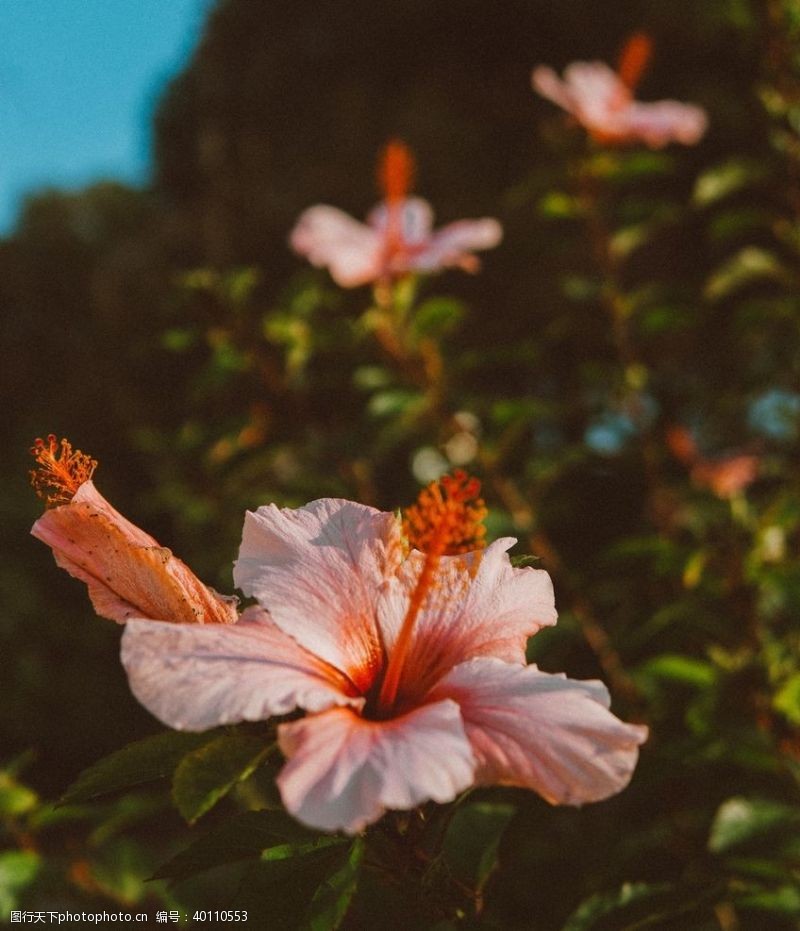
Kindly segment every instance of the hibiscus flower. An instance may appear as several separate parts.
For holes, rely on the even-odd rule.
[[[644,34],[636,34],[628,42],[622,52],[618,72],[602,62],[574,62],[565,68],[563,81],[549,66],[540,65],[532,72],[532,84],[536,91],[568,112],[600,143],[612,145],[641,142],[653,149],[662,148],[671,142],[693,145],[699,141],[707,128],[707,116],[701,107],[670,100],[647,103],[636,101],[633,94],[651,54],[651,42]]]
[[[392,142],[386,148],[379,173],[385,199],[368,215],[366,223],[359,222],[337,208],[325,205],[312,206],[301,215],[290,236],[290,244],[295,251],[318,267],[327,267],[336,283],[343,287],[356,287],[367,283],[390,281],[412,273],[432,273],[448,267],[457,267],[473,272],[479,268],[479,262],[472,252],[496,247],[502,238],[502,229],[498,221],[490,218],[457,221],[433,232],[433,209],[423,198],[408,197],[413,175],[413,158],[408,148],[400,142]]]
[[[410,810],[430,800],[445,804],[474,784],[498,784],[531,788],[552,803],[578,804],[600,800],[621,790],[630,780],[647,729],[620,721],[610,713],[608,692],[599,681],[574,681],[525,664],[526,639],[556,620],[552,584],[544,570],[512,567],[506,552],[515,540],[502,538],[481,551],[483,506],[474,481],[457,474],[427,488],[402,522],[395,515],[342,499],[320,499],[296,510],[267,505],[247,514],[234,579],[241,591],[257,600],[234,625],[180,625],[158,620],[128,620],[122,643],[122,661],[137,699],[165,724],[176,729],[201,730],[242,721],[258,721],[302,709],[306,716],[278,724],[278,743],[287,760],[276,781],[286,807],[300,821],[317,829],[357,833],[391,809]]]
[[[91,480],[97,464],[95,460],[51,434],[45,441],[38,438],[32,450],[38,466],[31,472],[32,484],[47,505],[47,510],[33,525],[31,533],[52,548],[57,564],[87,585],[89,595],[97,614],[121,623],[131,617],[169,619],[173,622],[200,623],[232,623],[237,619],[236,598],[222,596],[203,584],[185,564],[148,534],[126,519],[98,491]]]

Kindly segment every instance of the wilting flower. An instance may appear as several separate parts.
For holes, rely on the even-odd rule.
[[[31,533],[52,548],[57,564],[85,583],[95,611],[101,616],[120,622],[132,617],[195,623],[231,623],[237,619],[236,599],[221,596],[200,582],[187,566],[153,538],[117,512],[96,489],[91,479],[97,463],[63,438],[60,444],[52,433],[45,442],[39,438],[32,450],[38,466],[31,473],[32,484],[49,507],[32,528]]]
[[[496,247],[502,238],[502,229],[497,220],[489,218],[457,221],[433,232],[433,210],[428,202],[418,197],[409,197],[414,167],[412,154],[404,144],[392,141],[386,148],[379,173],[385,199],[371,211],[365,223],[359,222],[337,208],[325,205],[312,206],[301,215],[289,238],[292,248],[316,266],[328,268],[333,279],[342,287],[355,287],[369,282],[389,281],[411,273],[432,273],[448,267],[459,267],[468,271],[477,271],[479,262],[472,252]]]
[[[347,500],[321,499],[295,510],[269,505],[247,514],[239,558],[233,571],[237,586],[259,601],[233,626],[198,626],[130,620],[123,635],[122,658],[134,695],[167,726],[195,731],[240,721],[256,721],[302,709],[306,717],[278,725],[278,742],[287,760],[277,780],[285,807],[302,822],[319,829],[358,832],[389,809],[408,810],[430,800],[445,804],[472,784],[500,784],[532,788],[552,803],[578,804],[603,799],[626,786],[647,729],[621,722],[608,711],[608,692],[598,681],[574,681],[525,664],[525,641],[543,626],[556,623],[552,585],[545,571],[512,567],[506,553],[513,540],[502,538],[481,551],[483,506],[475,482],[460,473],[428,488],[402,524],[395,516]]]
[[[648,103],[636,101],[633,94],[651,54],[651,42],[644,34],[636,34],[628,42],[622,51],[618,72],[602,62],[574,62],[565,68],[563,81],[549,66],[539,65],[532,73],[533,88],[540,94],[566,110],[601,144],[643,143],[653,149],[661,148],[674,141],[687,145],[697,144],[707,128],[707,116],[701,107],[670,100]]]
[[[693,437],[684,426],[672,426],[667,433],[667,442],[674,456],[689,469],[692,481],[697,487],[710,489],[718,498],[728,499],[735,497],[755,481],[758,476],[760,459],[755,454],[739,453],[713,458],[706,457],[701,454]]]

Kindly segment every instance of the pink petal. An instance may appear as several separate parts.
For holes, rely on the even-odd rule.
[[[382,239],[369,227],[355,220],[339,209],[324,205],[317,205],[306,210],[300,217],[290,236],[290,244],[295,251],[306,258],[315,266],[328,268],[333,279],[342,287],[355,287],[374,280],[382,273]]]
[[[277,780],[285,807],[300,821],[312,827],[328,831],[342,830],[354,834],[379,818],[388,809],[409,810],[429,800],[444,803],[452,800],[473,782],[474,761],[457,706],[453,701],[442,701],[415,710],[399,718],[380,722],[367,720],[346,709],[335,709],[279,727],[279,745],[289,759]]]
[[[431,701],[451,698],[458,702],[470,741],[478,761],[477,781],[484,783],[511,785],[534,789],[549,802],[578,805],[607,798],[627,786],[638,758],[638,746],[646,740],[647,728],[622,722],[609,712],[608,690],[598,681],[577,681],[539,671],[535,666],[517,667],[492,659],[476,659],[453,670],[429,695]]]
[[[132,616],[191,623],[233,623],[236,619],[236,599],[224,598],[203,584],[184,563],[116,511],[98,492],[91,481],[83,483],[69,503],[46,511],[32,528],[31,533],[52,548],[57,563],[75,577],[86,583],[93,606],[99,615],[122,623]]]
[[[360,706],[364,700],[354,697],[344,677],[304,650],[274,625],[261,608],[249,608],[236,625],[224,626],[177,625],[155,621],[133,620],[128,623],[123,636],[121,657],[133,693],[142,705],[167,726],[182,730],[199,731],[239,721],[256,721],[288,713],[299,707],[314,711],[345,704]]]
[[[566,85],[558,76],[556,72],[548,66],[540,65],[535,68],[532,73],[532,86],[540,95],[553,102],[570,113],[573,107],[573,102]]]
[[[624,129],[629,136],[642,141],[651,148],[661,148],[672,142],[678,142],[685,145],[692,145],[697,143],[705,133],[708,121],[705,111],[700,107],[669,100],[652,103],[633,103],[624,113]]]
[[[581,123],[592,128],[603,129],[607,127],[608,120],[617,111],[627,106],[631,99],[630,91],[616,72],[603,62],[574,62],[567,67],[564,73],[565,83],[573,105],[572,111]]]
[[[425,244],[430,237],[433,221],[433,211],[429,203],[422,198],[412,197],[404,200],[396,205],[389,205],[383,202],[373,209],[367,219],[368,224],[384,239],[388,230],[398,235],[406,246],[415,247]]]
[[[484,250],[496,247],[502,239],[502,225],[492,217],[475,220],[461,220],[445,226],[433,235],[428,246],[412,257],[409,263],[410,267],[420,271],[433,271],[441,268],[457,266],[473,272],[478,266],[478,261],[471,253],[478,250]]]
[[[417,618],[412,641],[399,689],[400,701],[422,697],[450,668],[476,656],[494,656],[509,662],[524,663],[527,639],[542,627],[555,624],[557,616],[551,579],[545,571],[530,568],[512,569],[506,550],[516,541],[510,537],[493,542],[484,552],[468,557],[448,557],[442,560],[435,588],[429,595]],[[379,619],[387,651],[391,651],[404,617],[423,562],[422,554],[412,553],[396,576],[389,581],[379,607]],[[479,560],[477,571],[468,562],[476,556]]]
[[[360,691],[367,692],[382,664],[383,652],[375,620],[375,606],[386,576],[400,555],[399,529],[394,515],[341,499],[321,499],[295,510],[268,505],[246,515],[242,544],[234,570],[234,583],[268,610],[276,624],[308,650],[347,674]]]

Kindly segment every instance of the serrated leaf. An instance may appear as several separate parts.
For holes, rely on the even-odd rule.
[[[182,758],[188,753],[213,740],[218,732],[194,733],[167,731],[137,741],[106,757],[84,770],[63,795],[59,804],[77,803],[170,776]]]
[[[234,733],[223,735],[184,756],[175,770],[172,785],[172,798],[184,819],[191,823],[207,812],[239,782],[248,777],[269,752],[271,746],[262,738],[245,734]]]
[[[455,813],[446,833],[443,847],[445,859],[453,874],[471,888],[481,890],[495,867],[500,839],[515,811],[514,805],[506,804],[479,803],[461,806]]]
[[[246,859],[258,859],[265,850],[285,845],[307,845],[319,837],[301,825],[283,811],[262,811],[243,812],[226,820],[224,824],[208,832],[199,838],[186,849],[162,865],[152,878],[180,880],[220,865]]]
[[[262,859],[245,873],[236,899],[239,904],[259,919],[272,931],[295,931],[311,920],[311,904],[320,886],[345,866],[352,844],[343,838],[328,837],[322,839],[316,847],[299,851],[297,856],[286,856],[279,859]]]
[[[347,913],[357,887],[361,863],[365,852],[365,843],[359,838],[353,843],[347,860],[342,868],[330,876],[318,887],[311,904],[309,917],[304,927],[304,931],[334,931],[339,928]]]
[[[587,931],[595,926],[600,919],[614,912],[653,897],[660,896],[671,891],[673,887],[668,884],[627,883],[614,892],[596,894],[582,903],[566,922],[562,931]]]
[[[516,555],[510,557],[510,562],[513,568],[525,568],[534,566],[541,562],[541,557],[525,554],[527,555]]]
[[[796,831],[800,823],[800,809],[767,799],[749,799],[742,797],[735,797],[728,800],[721,805],[716,814],[711,829],[708,844],[710,851],[718,854],[753,841],[774,838],[775,834]]]

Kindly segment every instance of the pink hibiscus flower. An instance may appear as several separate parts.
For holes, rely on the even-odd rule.
[[[760,465],[760,457],[747,453],[734,453],[713,458],[706,457],[701,454],[691,433],[684,426],[673,426],[667,432],[667,443],[674,456],[689,469],[692,482],[699,488],[706,488],[719,498],[724,499],[734,498],[741,493],[757,479]]]
[[[498,221],[490,218],[457,221],[433,232],[433,208],[422,198],[408,197],[413,174],[413,159],[407,147],[398,141],[387,145],[382,161],[380,175],[385,198],[368,216],[366,224],[359,222],[337,208],[325,205],[312,206],[301,215],[289,238],[292,249],[318,267],[327,267],[336,283],[343,287],[356,287],[366,283],[393,280],[411,273],[431,273],[449,267],[458,267],[474,273],[479,267],[479,262],[472,252],[496,247],[502,238],[502,229]]]
[[[37,460],[37,468],[31,472],[32,484],[49,507],[32,528],[31,533],[52,548],[57,564],[87,585],[90,598],[97,614],[121,623],[131,617],[169,619],[174,622],[203,623],[231,623],[237,619],[236,599],[221,596],[200,582],[187,566],[153,538],[116,511],[97,490],[91,480],[97,463],[63,438],[60,444],[52,433],[45,442],[39,438],[31,451]]]
[[[603,62],[575,62],[566,67],[563,80],[548,66],[540,65],[532,72],[532,83],[536,91],[568,112],[600,143],[614,145],[640,142],[654,149],[662,148],[671,142],[693,145],[699,141],[708,126],[706,112],[700,107],[671,100],[648,103],[636,101],[632,95],[651,55],[651,43],[647,35],[635,34],[626,44],[621,55],[619,68],[616,72]]]
[[[278,726],[278,742],[287,760],[277,780],[285,808],[303,823],[322,830],[356,833],[391,809],[408,810],[428,801],[447,803],[473,784],[503,784],[535,790],[551,803],[579,804],[604,799],[628,784],[646,728],[621,722],[610,713],[608,691],[597,681],[574,681],[525,664],[526,639],[556,619],[551,581],[543,570],[512,568],[506,552],[514,540],[500,539],[480,553],[482,506],[475,483],[458,474],[425,491],[402,525],[394,515],[340,499],[322,499],[295,510],[269,505],[247,514],[234,579],[242,591],[258,600],[233,626],[202,626],[130,620],[123,635],[122,658],[134,694],[159,720],[176,729],[199,730],[241,721],[256,721],[302,709],[306,716]],[[408,541],[424,548],[407,550]]]

